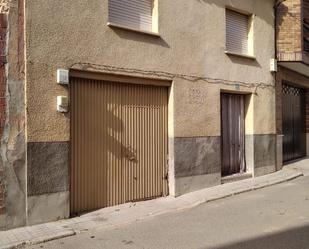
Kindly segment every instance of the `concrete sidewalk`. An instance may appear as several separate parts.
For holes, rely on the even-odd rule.
[[[169,197],[136,203],[129,203],[122,205],[103,209],[75,218],[29,227],[20,228],[2,232],[0,232],[0,249],[15,248],[24,245],[36,244],[47,241],[74,235],[86,231],[91,230],[108,228],[153,217],[154,216],[166,213],[190,208],[198,205],[204,203],[220,199],[242,193],[270,186],[291,180],[304,175],[309,175],[309,158],[298,162],[294,163],[287,166],[281,171],[265,176],[243,180],[218,186],[187,194],[177,198]]]

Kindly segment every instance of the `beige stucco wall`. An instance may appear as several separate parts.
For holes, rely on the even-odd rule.
[[[108,27],[107,0],[94,0],[90,1],[80,0],[27,0],[26,5],[26,23],[27,95],[28,126],[27,137],[29,142],[46,141],[69,141],[69,117],[56,112],[56,95],[68,95],[68,88],[56,84],[56,69],[78,67],[77,63],[89,63],[99,65],[104,65],[151,71],[163,71],[172,74],[182,74],[200,76],[213,79],[218,79],[216,84],[210,84],[205,80],[194,81],[178,77],[173,80],[172,94],[173,98],[173,132],[175,137],[208,136],[220,135],[220,89],[238,90],[238,86],[221,84],[224,80],[254,83],[273,84],[273,77],[269,70],[269,60],[274,57],[273,0],[165,0],[159,1],[159,37]],[[254,14],[254,47],[256,60],[225,55],[225,8],[226,4]],[[241,91],[258,93],[254,96],[255,123],[252,132],[256,134],[264,134],[275,133],[274,94],[272,88],[258,89],[239,86]],[[127,75],[137,75],[132,70]]]

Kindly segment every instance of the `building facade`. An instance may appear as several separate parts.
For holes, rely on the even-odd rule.
[[[70,217],[83,212],[131,201],[139,201],[168,195],[175,196],[220,184],[225,181],[259,176],[274,172],[282,166],[278,159],[280,133],[278,122],[278,105],[276,98],[275,74],[270,67],[270,62],[276,57],[275,46],[275,22],[274,1],[268,0],[215,0],[190,1],[186,0],[152,1],[96,0],[92,1],[76,0],[55,1],[39,0],[12,0],[3,10],[1,22],[3,52],[3,78],[1,82],[1,115],[2,127],[0,177],[1,177],[0,224],[1,229],[34,224]]]
[[[309,147],[308,142],[308,106],[309,60],[309,0],[297,1],[293,1],[287,0],[278,5],[276,18],[277,28],[277,55],[279,67],[276,77],[276,106],[277,123],[278,161],[278,168],[285,163],[307,156]]]

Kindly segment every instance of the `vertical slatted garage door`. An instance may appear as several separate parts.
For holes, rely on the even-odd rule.
[[[167,176],[167,114],[168,92],[167,87],[106,82],[88,79],[72,78],[70,82],[71,102],[71,214],[98,209],[104,207],[125,203],[131,201],[143,200],[168,195]]]
[[[303,89],[288,85],[283,84],[283,88],[282,97],[282,101],[283,117],[282,115],[283,123],[283,161],[286,162],[295,159],[303,157],[306,155],[306,145],[305,122],[305,93]]]

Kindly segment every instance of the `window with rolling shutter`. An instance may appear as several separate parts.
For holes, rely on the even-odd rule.
[[[248,53],[249,55],[249,26],[250,16],[228,9],[226,9],[226,50],[229,52],[247,55]]]
[[[109,23],[133,29],[152,32],[153,30],[153,0],[109,0]]]

